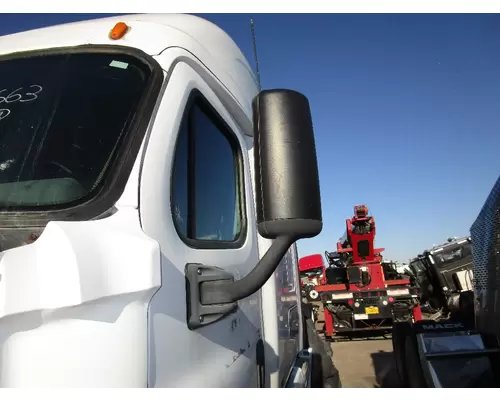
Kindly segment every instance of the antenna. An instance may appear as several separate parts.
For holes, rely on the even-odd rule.
[[[256,67],[257,81],[259,88],[260,91],[261,89],[261,85],[259,68],[258,61],[257,50],[256,43],[254,26],[254,22],[252,18],[250,18],[250,22],[252,38],[253,48]]]

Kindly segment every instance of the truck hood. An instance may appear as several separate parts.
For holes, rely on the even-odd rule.
[[[148,290],[160,287],[160,253],[158,244],[144,234],[139,225],[137,210],[121,210],[110,217],[95,221],[69,222],[50,222],[44,230],[9,230],[2,233],[1,247],[10,249],[0,252],[0,319],[6,316],[32,311],[65,308],[105,297]]]

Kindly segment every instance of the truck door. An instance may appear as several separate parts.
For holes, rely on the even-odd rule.
[[[140,181],[140,215],[144,232],[159,242],[161,250],[161,270],[162,286],[153,298],[149,308],[149,364],[148,387],[254,387],[259,385],[257,359],[261,343],[260,293],[239,302],[238,311],[217,322],[192,331],[186,326],[186,298],[184,268],[187,263],[199,263],[222,268],[233,273],[236,279],[246,275],[258,262],[257,237],[247,147],[244,132],[229,112],[220,96],[222,88],[214,78],[204,79],[210,73],[198,63],[191,65],[179,61],[169,72],[168,82],[145,150]]]
[[[279,373],[278,377],[280,386],[285,381],[298,353],[303,349],[302,330],[306,328],[302,324],[302,318],[298,258],[296,245],[294,244],[285,255],[278,266],[275,275],[278,297],[277,301],[278,307],[279,357]]]

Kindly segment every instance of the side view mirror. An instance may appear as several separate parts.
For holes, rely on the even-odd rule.
[[[265,238],[274,239],[287,236],[296,239],[315,237],[322,231],[322,215],[318,169],[315,142],[309,103],[306,97],[297,92],[288,90],[262,91],[254,100],[253,107],[254,141],[257,219],[259,233]]]
[[[292,90],[279,89],[261,91],[253,101],[254,146],[256,200],[257,208],[257,226],[260,236],[274,240],[273,244],[251,272],[241,279],[235,281],[233,275],[217,267],[198,264],[187,264],[185,269],[187,302],[187,322],[189,329],[195,329],[216,321],[237,310],[237,301],[247,297],[259,290],[271,276],[291,245],[299,239],[315,237],[322,231],[322,215],[318,168],[311,114],[308,100],[304,95]]]

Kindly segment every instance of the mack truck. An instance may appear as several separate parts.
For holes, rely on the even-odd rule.
[[[233,40],[217,26],[196,16],[155,14],[112,17],[43,28],[0,37],[0,381],[0,387],[312,387],[317,371],[315,340],[304,323],[299,296],[281,301],[279,294],[290,279],[299,288],[296,240],[318,235],[323,228],[316,151],[309,100],[301,93],[285,89],[261,90],[249,63]],[[286,326],[280,323],[287,314]]]
[[[376,226],[374,217],[369,215],[366,205],[356,205],[354,209],[354,216],[346,220],[346,230],[344,235],[337,244],[336,254],[328,253],[327,257],[331,263],[331,268],[327,269],[327,284],[315,287],[323,303],[324,321],[324,334],[327,339],[332,340],[339,336],[350,335],[355,332],[363,332],[370,335],[376,332],[384,334],[390,332],[394,323],[400,321],[417,321],[422,318],[418,298],[418,288],[413,286],[408,278],[398,273],[392,263],[383,261],[381,254],[385,249],[375,247]]]
[[[440,315],[446,315],[451,312],[455,312],[465,306],[460,304],[459,299],[463,302],[467,294],[471,299],[473,286],[472,249],[471,236],[456,238],[448,238],[446,242],[440,245],[436,245],[420,254],[411,261],[409,266],[420,289],[421,303],[428,313],[434,314],[436,318]]]
[[[500,262],[500,177],[490,193],[470,229],[470,235],[462,238],[451,238],[443,245],[435,246],[412,261],[413,267],[423,287],[427,285],[432,289],[427,292],[427,300],[434,307],[438,307],[444,311],[437,314],[436,318],[410,323],[400,323],[393,327],[393,352],[402,387],[430,388],[468,388],[499,387],[500,371],[500,304],[498,299]]]

